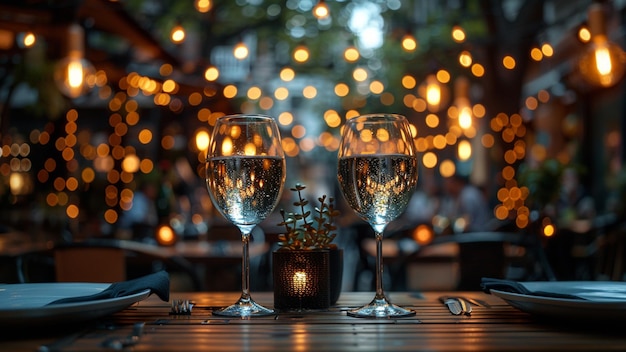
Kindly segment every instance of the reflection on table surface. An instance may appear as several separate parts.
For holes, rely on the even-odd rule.
[[[609,350],[626,350],[626,338],[618,331],[587,322],[574,322],[571,326],[564,322],[554,322],[539,320],[510,306],[499,298],[480,292],[431,292],[423,293],[391,292],[390,297],[393,302],[416,310],[416,317],[380,320],[353,318],[346,315],[346,309],[358,306],[371,298],[371,292],[344,292],[336,305],[325,311],[309,312],[286,312],[266,317],[243,320],[211,316],[212,310],[228,304],[238,297],[237,292],[220,293],[173,293],[170,302],[162,302],[154,295],[123,311],[78,327],[35,328],[0,337],[0,350],[13,351],[34,351],[45,345],[51,350],[74,351],[101,350],[105,341],[133,336],[133,327],[143,326],[142,334],[125,347],[129,350],[162,351],[226,350],[234,351],[249,350],[269,351],[304,350],[318,351],[381,350],[407,351],[424,350],[436,351],[467,350],[493,351],[512,350],[566,350],[570,351]],[[438,298],[452,294],[464,297],[472,303],[472,315],[453,315]],[[194,304],[191,315],[171,315],[171,302],[189,298]],[[272,292],[260,292],[253,295],[256,300],[267,306],[273,306]]]

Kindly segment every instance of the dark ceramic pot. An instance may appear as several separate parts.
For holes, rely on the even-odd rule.
[[[341,293],[342,284],[343,268],[343,249],[333,249],[329,250],[330,278],[330,305],[335,305],[339,298]]]

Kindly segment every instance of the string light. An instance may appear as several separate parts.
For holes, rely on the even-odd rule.
[[[584,43],[588,43],[591,39],[591,33],[586,25],[583,25],[579,28],[578,33],[578,37],[580,41]]]
[[[35,45],[37,39],[34,33],[30,32],[26,32],[23,37],[22,42],[23,46],[27,48],[31,47]]]
[[[286,82],[292,81],[295,77],[295,71],[292,69],[288,67],[286,67],[282,69],[281,70],[279,75],[281,79],[282,80]]]
[[[464,42],[466,38],[466,35],[464,29],[460,26],[455,24],[452,28],[452,33],[451,31],[452,38],[455,42],[460,43]]]
[[[414,36],[409,32],[408,32],[403,36],[402,41],[402,49],[408,52],[412,52],[416,50],[418,45],[418,44]]]
[[[538,62],[542,60],[544,55],[543,54],[540,48],[536,47],[533,47],[530,52],[530,56],[533,60]]]
[[[515,59],[511,56],[510,55],[506,55],[503,59],[502,62],[503,66],[507,69],[511,70],[515,68],[516,64],[516,63]]]
[[[204,75],[205,79],[208,81],[212,82],[217,80],[219,76],[219,71],[217,67],[213,66],[210,66],[205,70]]]
[[[552,56],[554,51],[552,46],[548,43],[544,43],[541,47],[542,54],[547,57],[551,57]]]
[[[467,51],[463,51],[459,54],[459,58],[458,59],[461,66],[466,67],[470,67],[473,61],[472,54]]]
[[[210,11],[214,3],[210,0],[195,0],[194,5],[197,11],[201,13],[206,13]]]
[[[185,29],[184,29],[180,23],[177,23],[172,29],[170,33],[170,38],[173,43],[178,44],[184,42],[186,35]]]
[[[348,46],[344,51],[344,59],[348,62],[355,62],[360,58],[360,54],[358,50],[353,46]]]
[[[233,54],[236,59],[242,60],[247,58],[249,54],[249,50],[245,43],[241,40],[240,42],[236,44],[233,50]]]
[[[320,0],[313,8],[312,11],[313,15],[318,19],[325,19],[329,17],[330,15],[330,11],[328,7],[328,6],[324,0]]]
[[[296,62],[303,63],[309,60],[309,51],[307,47],[302,45],[301,45],[297,47],[296,47],[293,53],[293,57]]]

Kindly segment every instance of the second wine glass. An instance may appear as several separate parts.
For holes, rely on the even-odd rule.
[[[417,182],[417,163],[414,144],[408,122],[404,116],[392,114],[370,114],[349,119],[343,128],[341,141],[338,154],[338,179],[342,194],[352,209],[374,229],[376,244],[376,291],[374,299],[368,304],[360,308],[348,312],[349,316],[377,318],[399,317],[415,315],[415,311],[392,304],[386,296],[383,289],[382,239],[385,227],[405,210]]]
[[[242,291],[240,299],[234,304],[221,310],[212,312],[216,315],[245,317],[274,314],[273,310],[260,305],[252,299],[249,289],[249,257],[248,248],[251,230],[273,211],[279,201],[286,175],[285,158],[277,125],[273,118],[261,115],[232,115],[219,118],[214,128],[207,153],[206,174],[206,182],[210,197],[216,209],[229,221],[238,227],[241,233],[243,247],[242,264]]]

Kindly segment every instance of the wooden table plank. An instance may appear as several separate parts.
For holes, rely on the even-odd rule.
[[[532,350],[555,351],[626,350],[626,339],[621,332],[602,331],[582,321],[576,326],[555,325],[536,320],[531,316],[510,306],[499,298],[479,292],[456,293],[485,303],[474,307],[471,316],[453,316],[438,299],[443,293],[431,292],[420,295],[396,293],[390,295],[394,303],[407,306],[416,310],[416,317],[392,319],[363,319],[346,316],[347,309],[370,301],[373,293],[349,292],[343,294],[336,306],[327,311],[307,312],[284,312],[272,316],[243,320],[211,316],[212,309],[230,304],[238,298],[238,293],[172,293],[172,299],[191,299],[195,304],[191,315],[170,315],[170,302],[161,302],[154,296],[109,317],[87,324],[85,332],[58,350],[63,351],[84,351],[103,350],[104,342],[113,338],[123,338],[130,334],[134,323],[145,322],[143,334],[131,348],[135,351],[240,351],[244,350],[267,351],[299,350],[314,351],[378,351],[383,350],[406,351],[426,350],[433,351],[528,351]],[[0,351],[34,351],[42,344],[58,341],[73,331],[66,331],[58,335],[29,338],[0,338]],[[252,294],[258,303],[272,306],[272,292]]]

